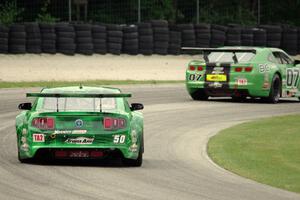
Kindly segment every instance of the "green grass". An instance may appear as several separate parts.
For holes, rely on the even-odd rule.
[[[224,168],[237,174],[254,180],[263,183],[295,192],[300,193],[300,115],[292,115],[294,116],[274,117],[276,118],[263,119],[253,122],[245,123],[222,131],[217,135],[211,138],[208,144],[208,154],[215,162]]]
[[[158,84],[179,83],[184,83],[184,81],[170,80],[166,81],[150,80],[141,81],[131,80],[91,80],[87,81],[48,81],[28,82],[1,82],[0,80],[0,88],[7,88],[34,87],[55,87],[68,86],[81,85],[79,84],[91,86],[104,85],[116,85],[137,84]]]

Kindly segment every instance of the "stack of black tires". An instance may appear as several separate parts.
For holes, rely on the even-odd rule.
[[[178,26],[181,31],[182,45],[184,47],[195,47],[196,45],[196,38],[194,29],[194,25],[192,24],[179,24]]]
[[[267,38],[266,45],[267,47],[271,47],[280,48],[281,44],[281,34],[282,30],[280,26],[272,25],[261,25],[260,28],[262,28],[266,30]]]
[[[135,25],[132,25],[128,26],[124,26],[123,29],[123,51],[121,52],[131,55],[137,55],[139,52],[139,42],[138,37],[139,39],[138,32],[138,27]]]
[[[73,25],[71,25],[67,23],[60,23],[56,25],[56,34],[57,38],[56,42],[57,50],[58,53],[62,53],[68,55],[74,55],[75,53],[76,48],[75,39],[75,33]]]
[[[76,53],[87,55],[92,55],[94,52],[93,41],[92,36],[92,32],[91,25],[89,24],[74,24],[75,33],[76,39],[75,38],[76,44]]]
[[[244,46],[253,46],[254,35],[253,34],[253,28],[251,27],[243,27],[241,33],[241,45]]]
[[[292,55],[296,55],[298,50],[298,43],[297,45],[298,39],[298,34],[297,29],[296,27],[284,26],[282,28],[281,48],[285,50],[288,53]]]
[[[27,23],[25,24],[26,36],[26,49],[27,53],[37,53],[37,54],[42,52],[41,49],[41,37],[40,28],[38,23]]]
[[[298,48],[296,49],[298,49],[297,53],[300,53],[300,26],[298,29],[297,27],[298,33],[298,37],[297,40],[298,38],[297,43]]]
[[[210,46],[214,48],[224,46],[226,41],[226,36],[227,28],[226,26],[216,25],[212,25],[211,28],[211,42]]]
[[[153,46],[154,48],[153,41],[154,43],[153,36],[153,32],[152,27],[150,23],[139,23],[137,24],[138,30],[139,48],[139,53],[143,54],[144,55],[152,55],[153,53]]]
[[[19,54],[26,53],[26,37],[25,26],[21,24],[14,24],[10,26],[9,37],[9,53],[15,54]]]
[[[168,54],[175,55],[179,55],[181,52],[182,41],[181,30],[176,26],[178,25],[170,25],[169,28],[169,41]]]
[[[197,24],[193,27],[195,27],[196,45],[198,47],[206,48],[210,47],[211,35],[211,28],[210,24]]]
[[[152,20],[151,22],[153,31],[154,41],[154,53],[162,55],[166,55],[168,54],[169,40],[169,34],[168,21],[162,20]]]
[[[47,53],[54,54],[56,53],[56,40],[55,25],[53,24],[42,23],[40,24],[41,40],[42,38],[41,48],[43,53]]]
[[[115,25],[112,24],[108,25],[107,26],[107,47],[108,53],[114,54],[116,55],[120,55],[122,50],[123,36],[123,27],[119,25]]]
[[[254,28],[253,31],[253,46],[264,47],[267,45],[267,38],[266,31],[264,29],[258,28]]]
[[[226,45],[231,46],[240,46],[241,44],[241,28],[237,26],[233,26],[235,27],[228,27],[226,38],[227,38],[226,43]]]
[[[5,54],[8,53],[8,35],[9,29],[5,26],[0,24],[0,52],[1,54]]]
[[[107,39],[106,26],[99,24],[98,26],[97,24],[92,26],[92,34],[94,50],[94,53],[101,54],[106,54],[107,52]]]

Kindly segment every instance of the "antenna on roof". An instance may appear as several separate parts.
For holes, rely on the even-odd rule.
[[[82,83],[80,83],[79,88],[80,89],[82,89],[83,88]]]

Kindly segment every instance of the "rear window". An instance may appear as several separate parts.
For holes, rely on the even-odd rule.
[[[119,109],[124,109],[124,106],[123,99],[121,98],[71,98],[39,98],[38,107],[37,105],[37,110],[47,112],[56,112],[57,110],[57,104],[58,106],[58,110],[61,112],[100,112],[100,108],[101,106],[103,112],[114,112],[118,110]],[[121,106],[123,103],[123,107]]]
[[[234,62],[233,57],[234,54],[231,52],[211,52],[208,57],[210,62]],[[237,57],[239,63],[243,63],[248,62],[255,56],[255,54],[250,52],[241,52],[239,53],[235,53]]]

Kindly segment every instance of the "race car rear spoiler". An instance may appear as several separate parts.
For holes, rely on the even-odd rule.
[[[99,93],[99,94],[94,93],[90,94],[82,93],[28,93],[27,92],[26,97],[40,97],[65,98],[102,98],[121,98],[130,97],[133,95],[129,94],[116,93],[108,94]]]
[[[236,53],[247,53],[247,52],[256,54],[256,49],[252,48],[206,48],[188,47],[183,47],[182,49],[183,51],[196,52],[202,52],[203,56],[204,59],[207,64],[209,62],[208,55],[209,54],[212,52],[229,52],[233,53],[233,59],[235,63],[238,63],[237,56],[236,58]]]
[[[57,109],[56,107],[57,112],[59,112],[58,105],[58,99],[61,98],[101,98],[99,99],[106,98],[124,98],[133,96],[130,94],[124,94],[120,93],[108,94],[99,93],[99,94],[94,93],[90,94],[82,93],[28,93],[27,92],[26,97],[42,97],[57,98],[56,105]],[[100,99],[100,112],[102,112],[102,102]]]

